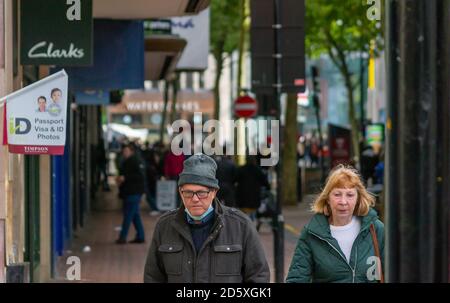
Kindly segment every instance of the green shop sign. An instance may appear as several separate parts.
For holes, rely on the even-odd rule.
[[[83,66],[92,65],[93,52],[92,49],[93,43],[92,33],[93,29],[92,12],[92,0],[27,0],[21,2],[21,30],[21,64],[26,65],[48,65]]]

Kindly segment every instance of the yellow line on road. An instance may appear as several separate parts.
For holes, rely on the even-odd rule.
[[[285,226],[284,224],[285,229],[292,233],[293,234],[298,237],[300,234],[300,230],[297,229],[293,226],[289,224],[285,223]]]

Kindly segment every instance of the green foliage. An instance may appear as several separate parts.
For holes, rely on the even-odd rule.
[[[224,52],[226,53],[230,53],[238,48],[240,29],[240,19],[239,4],[240,0],[211,0],[210,9],[211,7],[210,37],[211,51],[216,57]]]
[[[372,6],[367,4],[367,0],[306,0],[306,25],[305,40],[306,52],[309,57],[313,58],[325,53],[341,51],[346,54],[350,52],[357,52],[361,51],[368,52],[371,40],[375,40],[377,51],[383,47],[382,41],[383,25],[378,21],[370,21],[367,17],[367,10]],[[382,12],[381,16],[383,20]]]
[[[371,4],[367,4],[367,0],[306,0],[305,4],[306,10],[305,16],[306,20],[305,31],[305,46],[306,54],[311,58],[317,57],[323,54],[327,54],[339,70],[343,78],[348,95],[349,109],[349,119],[352,130],[352,147],[354,158],[357,161],[359,153],[359,128],[355,113],[354,89],[358,83],[353,81],[349,67],[348,61],[350,53],[362,52],[369,53],[371,42],[373,40],[375,49],[379,51],[383,48],[383,26],[382,22],[369,20],[368,15],[368,11],[378,4],[376,1]],[[382,21],[383,9],[381,6],[380,16]],[[381,5],[384,1],[378,0]]]

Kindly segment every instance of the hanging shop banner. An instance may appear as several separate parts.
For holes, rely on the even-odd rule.
[[[35,0],[31,1],[21,1],[20,9],[21,13],[21,22],[20,26],[21,30],[21,65],[61,65],[70,66],[91,65],[93,57],[92,50],[92,23],[92,0],[69,0],[65,1],[57,0]]]
[[[208,66],[210,27],[209,23],[210,17],[210,9],[205,9],[197,15],[193,16],[177,17],[171,18],[172,22],[172,33],[178,35],[182,38],[186,39],[187,45],[182,54],[180,59],[177,64],[176,69],[179,70],[205,70]]]
[[[76,91],[74,95],[75,95],[75,102],[80,105],[108,105],[110,102],[110,93],[109,91],[101,90],[86,90],[84,91]]]
[[[5,97],[0,100],[6,107],[6,116],[5,118],[7,131],[4,134],[4,142],[8,144],[9,152],[12,153],[34,155],[44,154],[55,155],[63,155],[66,138],[67,96],[68,92],[68,78],[65,70],[61,71],[32,84]]]
[[[94,20],[94,64],[90,67],[75,67],[65,68],[70,79],[70,90],[106,90],[137,89],[144,88],[144,31],[142,21],[106,20]]]

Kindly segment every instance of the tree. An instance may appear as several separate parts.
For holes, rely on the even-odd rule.
[[[346,89],[349,106],[349,111],[348,113],[352,131],[352,149],[355,161],[359,159],[360,128],[355,113],[355,100],[354,91],[359,82],[352,75],[349,66],[349,58],[351,53],[368,53],[370,48],[371,41],[375,41],[375,46],[378,51],[382,48],[382,24],[375,20],[373,21],[369,20],[368,15],[378,8],[366,3],[366,0],[354,1],[330,0],[306,0],[306,13],[305,46],[307,55],[311,58],[317,57],[323,54],[327,54],[338,69],[343,78]]]
[[[240,19],[239,23],[240,27],[239,43],[238,48],[239,52],[237,80],[237,95],[241,94],[242,86],[242,72],[244,56],[248,46],[248,35],[250,24],[250,15],[249,0],[240,0]]]
[[[240,0],[229,0],[225,1],[221,0],[212,0],[210,5],[211,11],[210,34],[211,43],[210,41],[211,50],[216,62],[216,73],[214,85],[214,90],[215,108],[214,119],[219,119],[220,103],[220,81],[224,62],[231,53],[238,48],[240,29]]]
[[[281,203],[284,205],[296,205],[298,201],[297,192],[297,174],[298,172],[297,155],[297,95],[292,93],[288,95],[286,104],[285,117],[285,125],[283,129],[282,156],[282,178],[283,182],[282,187],[282,199]]]

